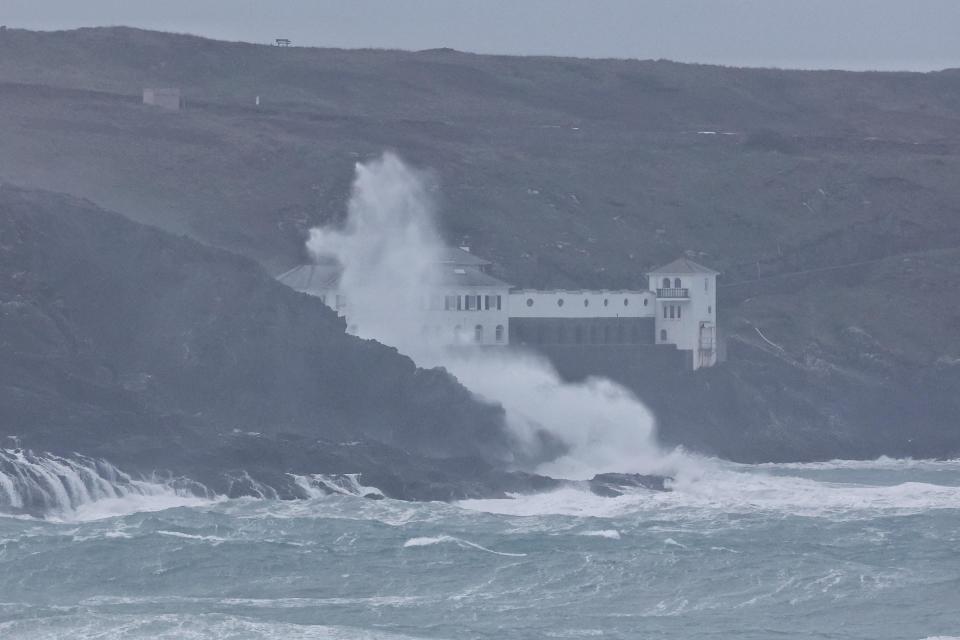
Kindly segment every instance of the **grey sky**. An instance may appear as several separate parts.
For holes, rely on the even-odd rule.
[[[486,53],[566,55],[592,57],[669,58],[674,60],[745,66],[775,66],[797,68],[891,69],[928,70],[960,66],[960,0],[2,0],[0,22],[15,27],[47,30],[100,25],[125,25],[198,34],[222,39],[267,42],[276,37],[289,37],[297,45],[418,49],[448,46],[463,50]]]

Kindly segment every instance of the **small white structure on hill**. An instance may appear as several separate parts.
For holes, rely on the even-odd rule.
[[[686,354],[683,359],[693,370],[717,364],[716,333],[716,272],[683,257],[650,272],[648,289],[626,290],[535,290],[514,288],[489,274],[490,263],[464,249],[445,249],[438,258],[437,271],[439,276],[431,299],[424,301],[424,323],[421,329],[424,340],[431,343],[449,345],[469,344],[494,346],[521,345],[547,352],[558,349],[589,348],[637,349],[670,346]],[[294,289],[316,296],[346,319],[349,331],[357,331],[352,324],[349,301],[339,290],[340,269],[335,262],[297,266],[279,276],[279,280]]]
[[[145,88],[143,91],[143,104],[155,106],[171,110],[180,110],[185,105],[179,88]]]

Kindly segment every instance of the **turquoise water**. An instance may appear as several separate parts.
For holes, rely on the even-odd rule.
[[[0,638],[685,638],[846,638],[915,640],[960,634],[960,462],[889,461],[740,466],[705,459],[667,494],[641,492],[606,499],[573,489],[515,499],[419,504],[339,495],[292,502],[247,499],[214,501],[163,495],[126,496],[92,502],[52,516],[60,521],[0,516]]]

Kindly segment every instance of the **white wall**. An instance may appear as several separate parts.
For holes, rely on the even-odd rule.
[[[656,308],[656,295],[649,291],[631,291],[615,290],[585,291],[563,290],[546,291],[530,290],[512,290],[509,296],[509,316],[516,318],[583,318],[652,317]]]
[[[509,341],[508,288],[459,287],[447,289],[442,292],[440,302],[448,295],[491,296],[491,303],[495,301],[496,296],[500,296],[501,305],[499,310],[492,304],[490,309],[470,310],[446,310],[434,300],[427,313],[423,333],[428,342],[436,344],[463,344],[506,345]],[[478,325],[482,327],[482,339],[477,342],[475,331]],[[497,340],[496,330],[498,326],[502,327],[501,340]]]

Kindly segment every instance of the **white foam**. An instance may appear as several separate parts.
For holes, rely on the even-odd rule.
[[[39,454],[19,449],[0,449],[0,508],[25,509],[39,511],[48,519],[56,521],[90,521],[143,511],[157,511],[180,506],[197,506],[210,503],[209,499],[200,497],[179,485],[177,481],[154,481],[135,478],[105,461],[93,459],[78,455],[68,458],[46,453]]]
[[[48,520],[63,522],[88,522],[138,513],[156,512],[179,507],[202,507],[212,505],[222,499],[212,499],[178,494],[172,491],[153,495],[132,495],[119,498],[104,499],[80,505],[72,510],[61,512],[48,516]]]
[[[446,543],[452,543],[463,548],[470,548],[501,556],[516,557],[524,557],[528,554],[522,553],[514,553],[495,551],[475,543],[448,535],[441,535],[434,537],[419,537],[408,539],[403,546],[405,548],[429,546]]]
[[[587,517],[616,517],[635,513],[648,512],[665,517],[698,517],[713,518],[718,513],[774,512],[786,515],[850,519],[869,518],[885,515],[908,515],[934,509],[960,509],[960,487],[922,482],[905,482],[890,486],[827,482],[801,477],[768,473],[763,469],[706,460],[702,465],[687,465],[668,486],[673,490],[666,492],[631,490],[618,497],[602,497],[580,488],[568,487],[550,492],[528,495],[514,495],[506,499],[465,500],[455,503],[461,508],[498,514],[520,516],[556,515]]]
[[[960,470],[960,459],[937,460],[933,459],[894,458],[882,456],[873,460],[854,460],[834,459],[826,461],[799,463],[764,463],[754,466],[758,468],[792,470],[880,470],[889,471],[922,469],[937,470]]]
[[[591,530],[580,532],[576,535],[591,537],[598,537],[616,540],[622,539],[619,531],[614,529],[606,529],[604,530]]]
[[[0,622],[0,636],[6,640],[39,640],[67,638],[74,640],[88,640],[108,638],[130,638],[147,637],[156,640],[206,640],[216,638],[282,638],[286,640],[417,640],[413,636],[350,627],[263,621],[238,616],[216,613],[195,614],[175,613],[153,615],[100,613],[92,614],[65,614],[50,618],[29,618]]]
[[[312,498],[318,498],[333,494],[361,497],[370,497],[381,498],[385,497],[382,491],[376,487],[364,485],[360,482],[360,474],[354,473],[346,474],[318,474],[302,475],[290,474],[296,483]]]
[[[175,531],[159,530],[155,533],[162,535],[179,538],[213,543],[215,546],[227,541],[226,538],[215,536],[206,536]]]

